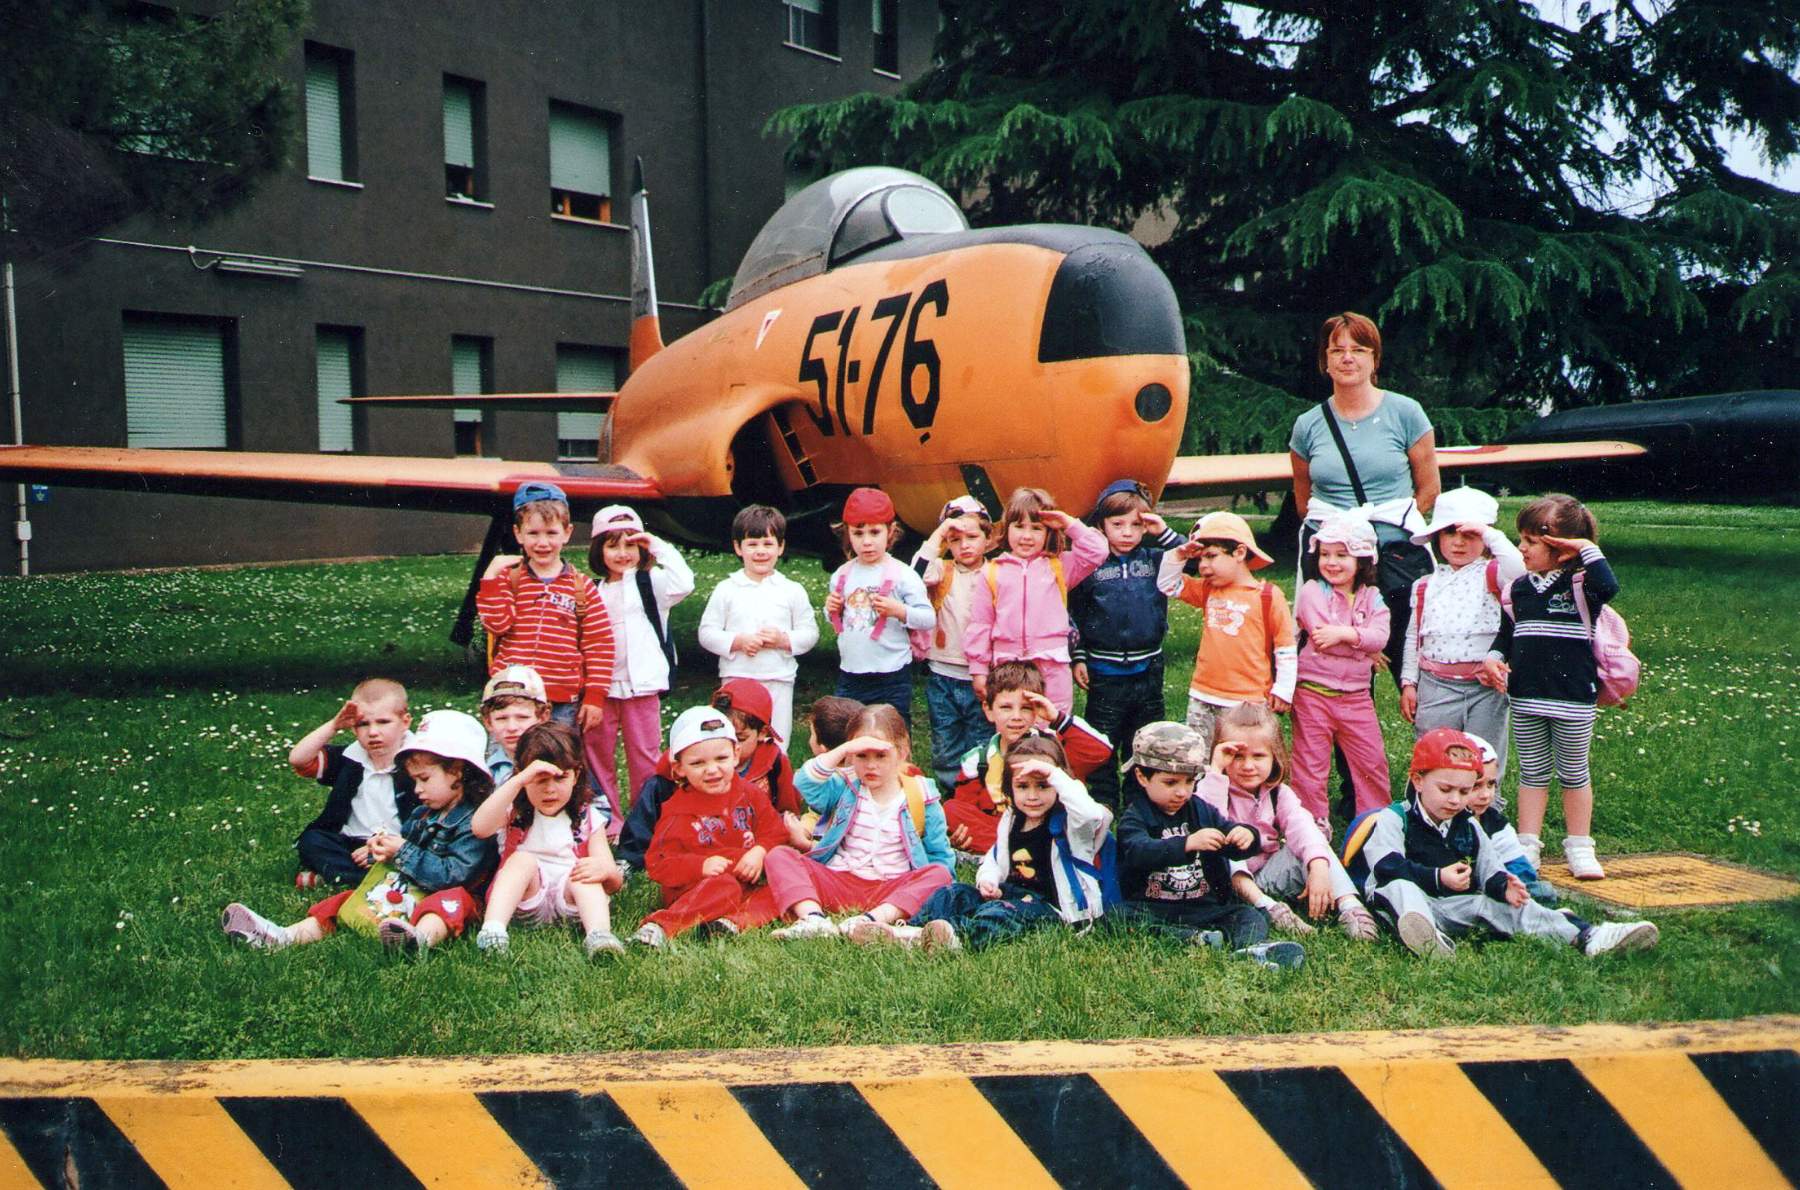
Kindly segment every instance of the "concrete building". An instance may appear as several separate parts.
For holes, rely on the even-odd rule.
[[[788,193],[782,144],[761,131],[779,107],[866,91],[892,92],[927,65],[938,18],[932,0],[452,0],[426,5],[314,0],[312,19],[288,63],[304,129],[286,167],[228,213],[197,227],[142,218],[120,224],[69,257],[19,268],[19,323],[24,441],[47,445],[210,447],[231,450],[593,458],[598,419],[542,413],[368,412],[334,404],[338,395],[586,390],[622,383],[628,337],[630,238],[625,225],[632,159],[642,157],[651,197],[664,332],[671,340],[706,320],[697,298],[708,284],[731,275],[751,238]],[[472,549],[485,529],[479,518],[55,488],[31,510],[35,572]]]

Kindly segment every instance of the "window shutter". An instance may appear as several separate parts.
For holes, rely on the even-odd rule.
[[[452,395],[478,395],[484,392],[482,369],[481,348],[478,341],[466,338],[455,338],[453,342],[453,378]],[[482,418],[481,410],[474,408],[458,408],[453,410],[453,419],[457,422],[480,422]]]
[[[123,334],[128,446],[133,447],[223,448],[227,446],[224,347],[221,328],[215,323],[138,319],[126,316]]]
[[[444,163],[473,169],[475,165],[472,92],[469,84],[461,80],[446,79],[444,84],[443,109],[445,152]]]
[[[557,391],[565,393],[607,392],[616,391],[616,356],[605,349],[560,345],[557,349]],[[579,452],[582,457],[593,458],[597,451],[604,414],[558,412],[557,417],[558,454],[568,458]],[[583,443],[578,449],[565,444]]]
[[[551,188],[598,196],[610,196],[611,178],[609,134],[604,120],[598,115],[553,105],[550,112]]]
[[[306,63],[306,115],[308,176],[340,181],[344,180],[339,66],[334,60],[312,59]]]
[[[319,430],[319,450],[323,452],[350,452],[355,449],[352,408],[338,403],[339,399],[353,396],[352,334],[345,330],[319,329],[316,341],[316,378]]]
[[[824,0],[787,0],[789,7],[818,16],[824,16]]]

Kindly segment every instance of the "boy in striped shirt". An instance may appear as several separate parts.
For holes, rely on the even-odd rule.
[[[512,665],[529,666],[541,676],[552,708],[552,719],[584,732],[598,726],[611,681],[614,659],[614,634],[603,602],[593,581],[563,561],[561,554],[573,533],[566,494],[552,483],[526,482],[514,494],[514,531],[524,555],[497,555],[487,567],[477,592],[477,608],[484,628],[494,643],[490,660],[490,675]]]

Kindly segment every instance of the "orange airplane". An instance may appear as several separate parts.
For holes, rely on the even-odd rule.
[[[886,489],[909,528],[929,533],[945,500],[967,492],[994,508],[1018,485],[1046,486],[1069,509],[1086,511],[1106,484],[1122,476],[1143,477],[1155,493],[1226,494],[1281,488],[1291,481],[1286,453],[1176,458],[1188,402],[1189,364],[1175,291],[1142,247],[1120,232],[1075,225],[1029,225],[973,230],[946,192],[921,176],[889,167],[856,168],[823,178],[795,195],[765,225],[742,260],[722,316],[665,347],[659,330],[647,199],[639,164],[632,197],[633,307],[628,379],[617,393],[364,397],[352,404],[605,412],[600,465],[495,460],[65,447],[0,447],[0,477],[63,485],[471,512],[493,517],[476,575],[510,532],[510,494],[524,481],[552,479],[580,509],[616,500],[634,503],[660,530],[690,543],[724,545],[735,510],[758,500],[784,509],[796,547],[827,554],[833,547],[828,527],[850,486],[870,484]],[[1642,453],[1627,443],[1584,443],[1439,451],[1446,469]]]

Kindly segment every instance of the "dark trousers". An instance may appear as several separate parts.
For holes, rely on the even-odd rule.
[[[1134,736],[1142,726],[1166,719],[1164,696],[1164,663],[1160,657],[1141,672],[1128,675],[1108,675],[1097,672],[1090,666],[1084,716],[1093,727],[1106,736],[1114,753],[1085,778],[1090,796],[1118,811],[1125,800],[1121,795],[1118,766],[1121,758],[1128,756]]]
[[[320,828],[308,827],[295,842],[302,867],[317,873],[325,881],[353,886],[359,884],[367,873],[367,869],[357,864],[351,857],[352,852],[366,844],[367,840]]]
[[[1128,901],[1108,911],[1106,920],[1114,926],[1173,935],[1186,942],[1203,930],[1222,931],[1230,948],[1242,948],[1267,940],[1270,922],[1264,912],[1242,903],[1221,903],[1210,901],[1167,902],[1159,901]]]
[[[974,885],[959,883],[947,885],[935,891],[910,922],[915,926],[936,920],[948,921],[954,926],[965,947],[975,950],[1014,938],[1032,930],[1061,922],[1061,917],[1055,907],[1040,894],[1009,882],[1001,886],[1001,898],[993,900],[983,899]]]
[[[911,732],[912,672],[909,666],[889,673],[853,673],[840,670],[835,691],[836,696],[851,698],[868,705],[885,702],[898,710]]]

